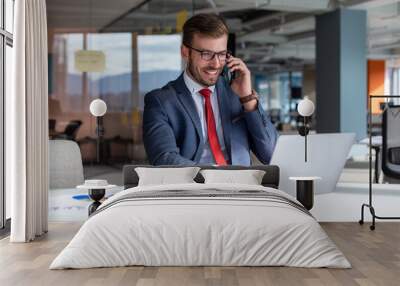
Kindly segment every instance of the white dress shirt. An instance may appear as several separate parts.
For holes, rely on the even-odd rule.
[[[217,96],[217,92],[214,86],[205,87],[195,81],[188,75],[185,69],[184,76],[184,81],[191,94],[196,106],[197,111],[201,122],[203,136],[205,143],[204,149],[200,159],[199,163],[204,164],[216,164],[215,160],[211,151],[208,139],[207,130],[207,124],[204,110],[205,100],[203,96],[198,92],[206,87],[212,91],[211,99],[211,103],[213,111],[215,121],[216,125],[216,129],[220,145],[225,158],[228,161],[229,156],[227,156],[223,134],[223,130],[220,117],[218,100]]]

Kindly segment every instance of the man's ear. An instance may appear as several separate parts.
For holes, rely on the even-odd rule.
[[[182,44],[181,47],[181,57],[186,61],[188,61],[189,57],[189,48]]]

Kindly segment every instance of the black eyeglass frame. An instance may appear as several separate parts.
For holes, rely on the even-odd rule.
[[[182,44],[185,46],[191,49],[200,53],[202,59],[206,61],[210,61],[214,59],[217,54],[217,56],[219,61],[221,61],[225,62],[228,58],[232,56],[232,53],[228,50],[220,52],[215,52],[207,50],[201,50],[193,47],[187,44]],[[210,53],[211,55],[211,57],[210,58],[206,57],[205,58],[206,53]],[[221,60],[220,56],[223,56],[223,52],[225,55],[226,56],[222,59]]]

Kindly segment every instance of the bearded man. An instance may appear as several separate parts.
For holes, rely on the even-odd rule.
[[[143,118],[143,138],[145,147],[149,160],[152,165],[229,165],[251,165],[251,150],[263,164],[268,164],[277,140],[277,131],[259,104],[257,94],[252,88],[250,71],[241,59],[231,56],[227,48],[229,31],[225,22],[220,16],[213,14],[198,14],[187,20],[184,25],[181,49],[181,54],[186,64],[185,70],[178,78],[159,89],[154,90],[146,94]],[[236,75],[230,83],[221,75],[224,67]]]

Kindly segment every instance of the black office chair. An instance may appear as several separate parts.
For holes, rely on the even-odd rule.
[[[82,124],[82,121],[80,120],[71,120],[67,125],[65,128],[63,133],[56,136],[54,139],[62,139],[76,141],[76,136],[79,129]]]
[[[384,175],[384,182],[393,182],[400,183],[400,106],[387,106],[383,113],[382,118],[382,171]]]

